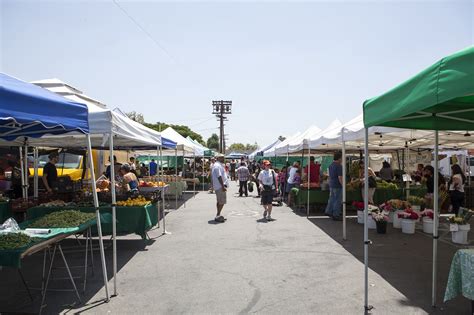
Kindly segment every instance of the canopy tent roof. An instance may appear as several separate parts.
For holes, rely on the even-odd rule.
[[[248,155],[250,159],[252,159],[257,155],[263,155],[265,151],[267,151],[271,150],[277,146],[282,142],[280,139],[277,139],[276,141],[262,148],[259,148],[254,151]]]
[[[177,144],[177,148],[180,154],[184,151],[184,154],[190,154],[203,155],[203,150],[199,148],[191,141],[187,139],[181,135],[171,127],[169,127],[162,131],[161,134],[162,136],[168,139],[169,139]]]
[[[30,137],[37,138],[46,135],[62,134],[70,132],[85,133],[89,133],[88,114],[87,108],[85,105],[68,100],[58,95],[26,82],[17,79],[0,72],[0,138],[7,140],[14,140],[20,137]],[[82,141],[84,144],[84,137],[82,137]]]
[[[379,126],[385,126],[416,129],[441,130],[473,130],[474,123],[474,45],[444,58],[403,83],[384,94],[366,101],[363,106],[364,114],[364,123],[366,127]]]
[[[232,159],[238,159],[245,156],[245,153],[233,152],[230,153],[225,156],[225,158]]]
[[[282,146],[281,143],[276,149],[276,155],[283,155],[289,153],[289,154],[294,153],[300,152],[304,147],[305,143],[305,140],[309,138],[312,135],[319,133],[321,130],[320,128],[314,125],[313,125],[306,129],[305,131],[294,136],[287,142],[286,146]]]
[[[65,98],[81,102],[88,112],[88,118],[90,130],[92,146],[96,148],[108,148],[108,135],[112,130],[114,134],[114,147],[119,148],[139,148],[156,147],[162,144],[161,134],[130,119],[118,109],[111,110],[97,104],[103,104],[87,96],[87,100],[75,91],[80,91],[68,85],[68,92],[61,93]],[[84,142],[83,137],[73,134],[58,136],[49,136],[38,139],[31,139],[27,142],[33,146],[68,147],[84,147]],[[41,90],[54,95],[63,98],[46,90],[53,89],[54,85],[50,84],[45,88],[35,87]],[[176,144],[165,140],[167,147],[172,147]]]
[[[197,141],[193,139],[189,136],[186,139],[195,145],[197,149],[196,148],[197,152],[196,155],[201,156],[203,156],[205,151],[209,151],[210,149],[204,146]]]

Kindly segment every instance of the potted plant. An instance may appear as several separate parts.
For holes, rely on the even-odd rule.
[[[421,212],[423,227],[423,232],[425,233],[432,234],[433,232],[433,225],[434,211],[431,209],[425,209],[425,210]]]
[[[389,218],[388,213],[387,211],[375,212],[375,211],[371,213],[372,220],[373,218],[374,222],[375,220],[377,233],[382,234],[386,234],[387,223]]]
[[[402,233],[409,234],[414,234],[415,232],[415,226],[416,222],[419,218],[419,214],[411,209],[412,208],[408,208],[403,211],[404,212],[398,213],[398,218],[401,219],[401,223]]]
[[[470,229],[470,224],[468,223],[474,212],[465,208],[460,208],[459,212],[457,216],[452,216],[447,219],[450,224],[450,230],[452,234],[452,242],[459,244],[468,244],[468,233]]]
[[[420,211],[422,206],[424,206],[425,202],[424,198],[419,197],[415,196],[409,196],[406,200],[410,203],[412,210],[416,211]]]
[[[379,208],[376,206],[372,205],[368,205],[368,212],[367,223],[368,229],[376,229],[376,222],[373,218],[372,213],[377,213],[379,212]]]
[[[389,215],[390,219],[393,223],[393,227],[396,228],[401,228],[401,220],[398,216],[398,214],[403,212],[404,210],[405,209],[409,207],[409,203],[405,201],[397,199],[392,199],[388,201],[385,204],[384,210],[386,210],[391,211]]]
[[[360,224],[364,224],[363,214],[364,212],[364,202],[357,201],[353,201],[352,205],[357,211],[357,222]]]

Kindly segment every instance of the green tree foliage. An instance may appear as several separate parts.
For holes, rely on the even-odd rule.
[[[278,139],[283,142],[286,138],[283,136],[279,136]]]
[[[142,124],[144,124],[145,123],[143,114],[136,112],[137,111],[133,111],[125,114],[131,119]]]
[[[206,144],[209,149],[218,150],[219,148],[219,139],[218,135],[214,133],[214,135],[213,133],[209,139],[208,139]]]
[[[252,144],[234,143],[230,145],[228,149],[229,151],[244,152],[250,153],[256,150],[258,146],[257,143]]]

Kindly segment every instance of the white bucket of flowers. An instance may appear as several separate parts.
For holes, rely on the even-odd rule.
[[[425,209],[422,213],[421,211],[422,220],[423,232],[429,234],[433,234],[433,221],[434,213],[432,209]]]
[[[452,216],[447,219],[450,223],[450,230],[452,234],[452,242],[459,244],[468,244],[468,235],[470,228],[470,224],[468,223],[474,212],[465,208],[461,208],[457,216]]]
[[[414,234],[415,232],[415,228],[416,222],[419,218],[419,217],[418,213],[414,211],[410,208],[406,208],[403,212],[398,214],[399,219],[401,219],[401,223],[402,233],[409,234]]]

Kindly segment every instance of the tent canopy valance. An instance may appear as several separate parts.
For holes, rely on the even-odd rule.
[[[69,132],[89,133],[88,114],[87,107],[82,104],[68,100],[58,95],[26,82],[17,79],[0,72],[0,97],[1,101],[0,112],[0,138],[7,140],[14,140],[19,137],[31,137],[35,138],[50,134],[63,134]]]
[[[440,130],[472,130],[474,126],[474,69],[474,45],[442,59],[420,73],[384,94],[366,101],[363,106],[364,114],[364,123],[366,127],[377,126],[384,126],[417,129]]]

